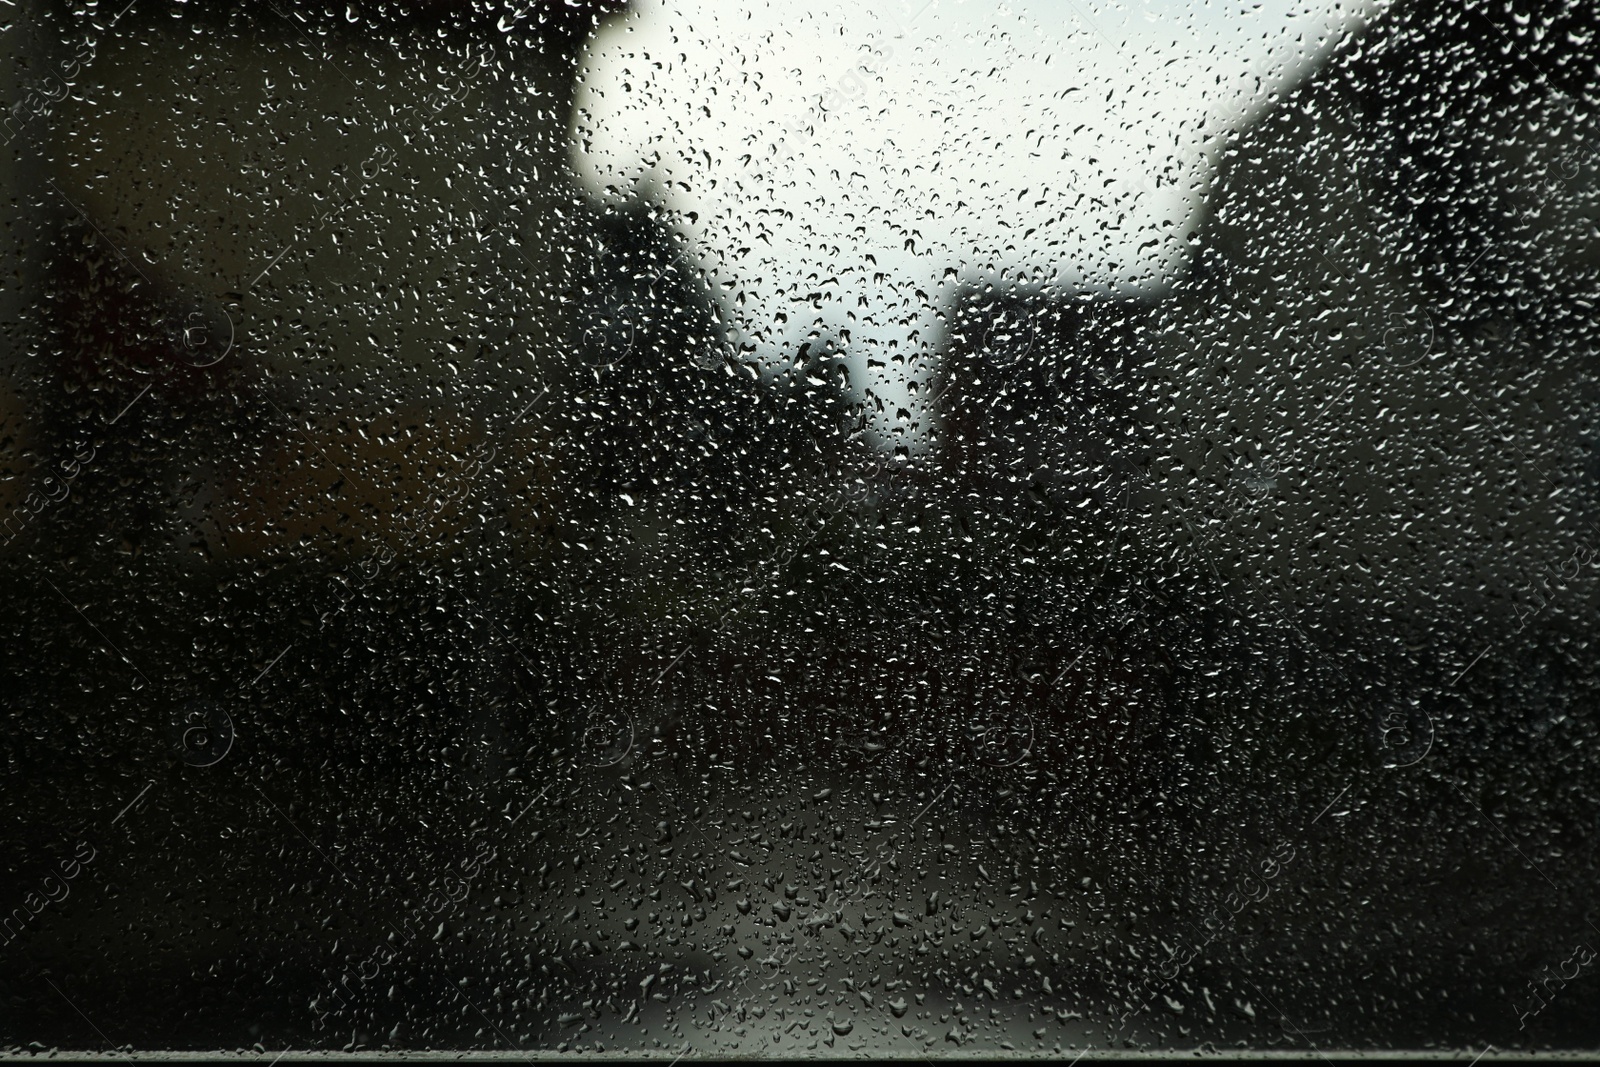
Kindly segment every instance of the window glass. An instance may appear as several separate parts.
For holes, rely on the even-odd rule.
[[[1485,1054],[1596,1046],[1600,567],[1596,367],[1600,330],[1600,14],[1588,0],[856,1],[546,0],[509,4],[17,0],[0,15],[0,222],[0,700],[5,711],[0,1041],[11,1053],[451,1051],[789,1058],[1406,1049]]]

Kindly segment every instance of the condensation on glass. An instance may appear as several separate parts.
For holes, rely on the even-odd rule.
[[[795,1057],[1098,1054],[1108,1050],[1567,1049],[1595,1046],[1600,556],[1595,369],[1600,352],[1600,12],[1586,0],[1271,0],[1250,4],[912,0],[736,5],[691,0],[345,3],[17,0],[2,28],[0,535],[6,771],[0,1029],[9,1052],[445,1050]]]

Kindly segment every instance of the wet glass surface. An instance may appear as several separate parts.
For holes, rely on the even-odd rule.
[[[21,1050],[454,1050],[678,1056],[1065,1055],[1109,1050],[1594,1049],[1600,817],[1596,368],[1600,290],[1600,10],[1586,0],[1206,4],[912,0],[758,6],[667,0],[446,4],[21,0],[5,9],[0,410],[0,697],[5,706],[0,1045]]]

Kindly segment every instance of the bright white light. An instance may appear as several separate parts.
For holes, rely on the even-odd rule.
[[[1373,7],[1274,0],[1244,7],[1196,3],[1126,8],[1080,0],[996,4],[946,0],[867,0],[769,4],[645,0],[595,38],[582,62],[575,122],[574,166],[587,187],[602,200],[655,202],[671,212],[735,339],[770,368],[812,336],[847,337],[855,382],[883,405],[883,440],[917,445],[895,435],[895,411],[913,408],[911,393],[943,340],[942,313],[958,289],[980,286],[1058,293],[1160,291],[1181,272],[1200,213],[1216,143],[1271,92],[1298,77],[1339,32]]]

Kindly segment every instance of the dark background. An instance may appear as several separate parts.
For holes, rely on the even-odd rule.
[[[1594,754],[1596,219],[1596,11],[1591,4],[1399,3],[1246,129],[1225,153],[1191,270],[1159,301],[964,295],[940,367],[932,451],[916,461],[875,452],[834,343],[815,342],[778,375],[749,373],[654,212],[603,213],[564,177],[573,64],[605,6],[139,4],[124,14],[36,4],[11,9],[7,80],[19,134],[7,145],[3,501],[16,522],[0,555],[5,774],[0,1029],[14,1049],[514,1049],[815,1054],[1140,1048],[1593,1048],[1595,969],[1530,990],[1600,936],[1592,898],[1600,804]],[[1379,357],[1347,367],[1365,409],[1315,426],[1281,403],[1277,383],[1341,330],[1381,344],[1396,314],[1373,276],[1392,267],[1432,334],[1421,379]],[[1026,351],[1007,352],[994,323],[1031,322]],[[42,907],[81,841],[94,857]],[[49,79],[92,46],[60,100]]]

